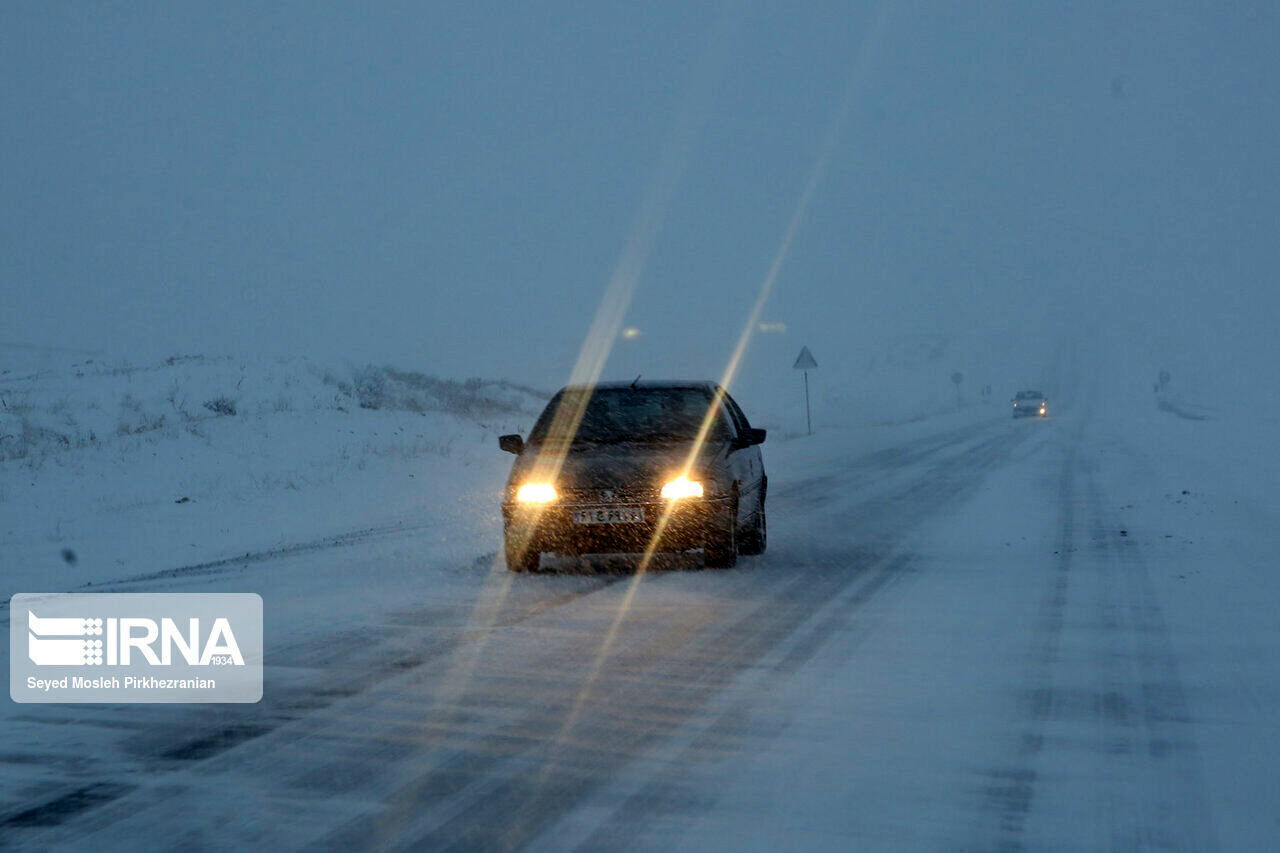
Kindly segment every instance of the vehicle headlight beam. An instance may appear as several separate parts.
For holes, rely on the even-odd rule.
[[[660,493],[663,500],[677,500],[691,498],[703,498],[704,491],[702,482],[691,480],[682,475],[664,484]]]
[[[516,500],[521,503],[543,504],[555,501],[558,496],[553,484],[540,482],[530,482],[521,485],[517,491]]]

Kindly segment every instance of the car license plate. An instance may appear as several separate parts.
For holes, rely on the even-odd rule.
[[[572,520],[574,524],[613,524],[640,523],[644,521],[644,509],[640,507],[618,507],[616,508],[597,508],[574,510],[572,514]]]

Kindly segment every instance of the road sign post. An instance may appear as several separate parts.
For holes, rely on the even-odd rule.
[[[807,434],[811,436],[812,432],[811,423],[811,418],[809,394],[809,389],[807,377],[807,371],[803,372],[805,390],[806,414]]]
[[[812,436],[808,375],[808,370],[817,368],[817,363],[807,346],[803,346],[801,351],[793,365],[793,369],[802,370],[804,379],[806,419],[807,434]]]

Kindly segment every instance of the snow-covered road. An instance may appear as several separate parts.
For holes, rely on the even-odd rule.
[[[1200,490],[1172,491],[1170,470],[1126,443],[1109,414],[1082,404],[1042,423],[972,414],[887,432],[879,447],[843,432],[766,447],[770,479],[770,551],[729,571],[692,570],[681,557],[642,577],[615,569],[513,576],[495,564],[490,540],[477,544],[474,563],[420,568],[427,534],[407,525],[241,563],[119,587],[263,591],[267,624],[266,695],[257,706],[12,706],[3,724],[10,758],[41,764],[41,783],[14,787],[0,817],[2,839],[18,847],[156,847],[508,848],[797,849],[1268,849],[1279,843],[1276,698],[1280,679],[1257,655],[1275,653],[1276,629],[1240,582],[1223,587],[1204,575],[1206,555],[1185,538],[1200,523],[1208,546],[1229,540],[1243,510],[1207,526],[1182,513]],[[1239,550],[1235,579],[1263,571],[1261,547]]]

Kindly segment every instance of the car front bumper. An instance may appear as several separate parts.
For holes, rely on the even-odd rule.
[[[705,498],[665,502],[602,504],[552,504],[541,507],[510,503],[502,504],[506,536],[529,536],[530,547],[538,551],[573,555],[597,553],[641,553],[651,548],[656,551],[681,551],[704,547],[709,535],[720,532],[727,522],[729,502],[726,498]],[[617,510],[638,508],[643,509],[644,521],[594,524],[574,523],[574,510]]]

